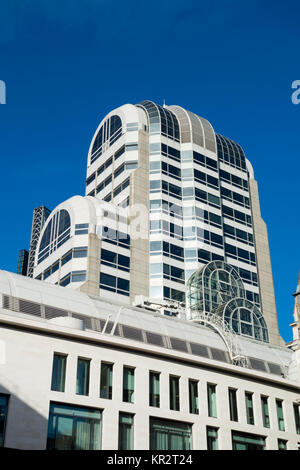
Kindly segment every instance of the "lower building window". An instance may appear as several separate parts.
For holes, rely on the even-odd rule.
[[[278,439],[278,450],[287,450],[287,441],[280,439]]]
[[[90,360],[88,359],[78,358],[77,367],[76,391],[76,394],[81,395],[88,395],[89,393],[89,386],[90,364]]]
[[[270,420],[268,402],[268,397],[264,396],[261,396],[262,415],[263,417],[263,426],[269,428],[270,428]]]
[[[6,422],[8,407],[8,402],[9,396],[0,394],[0,447],[4,447],[5,429]]]
[[[170,405],[170,409],[172,410],[179,411],[180,409],[179,387],[179,377],[171,376],[169,378]]]
[[[276,405],[278,422],[278,427],[280,431],[285,431],[285,427],[283,411],[283,404],[282,400],[277,399],[276,401]]]
[[[65,390],[66,363],[67,358],[66,355],[65,355],[54,353],[53,361],[52,376],[51,386],[51,390],[56,391],[64,392]]]
[[[192,427],[190,424],[182,422],[169,420],[165,420],[154,418],[150,418],[150,450],[192,450]]]
[[[300,434],[300,406],[297,404],[293,404],[294,416],[296,429],[296,433],[299,434]]]
[[[101,449],[101,420],[102,414],[101,410],[90,408],[54,403],[50,403],[47,445],[47,449],[66,450],[97,450]]]
[[[207,450],[218,450],[218,429],[216,428],[211,427],[207,427]]]
[[[253,398],[252,393],[248,392],[245,392],[246,413],[247,417],[247,424],[255,425],[254,424],[254,419],[253,402]]]
[[[134,403],[134,368],[127,367],[125,366],[123,370],[123,401],[125,402]]]
[[[119,416],[119,442],[118,449],[121,450],[132,450],[133,448],[133,415],[126,413],[120,413]]]
[[[190,413],[197,414],[199,414],[199,408],[198,389],[198,381],[192,380],[190,378],[189,383],[189,407]]]
[[[228,388],[230,389],[228,390],[229,398],[230,421],[238,421],[238,417],[237,398],[237,390]]]
[[[106,363],[102,362],[101,367],[100,389],[100,398],[111,399],[112,399],[112,380],[113,368],[113,364],[109,363]]]
[[[216,418],[217,416],[217,411],[216,392],[216,385],[212,384],[208,384],[207,387],[208,407],[208,416]]]
[[[237,432],[232,432],[232,449],[235,450],[264,450],[265,448],[265,438],[261,436],[257,435]]]
[[[160,407],[160,374],[155,372],[150,372],[149,375],[149,405],[152,406],[156,407]]]

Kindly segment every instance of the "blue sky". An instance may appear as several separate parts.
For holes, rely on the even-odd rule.
[[[6,104],[0,106],[1,205],[0,268],[16,272],[19,248],[28,248],[33,207],[44,204],[51,209],[73,194],[83,194],[88,147],[94,132],[102,118],[114,107],[147,99],[161,103],[180,105],[208,119],[216,131],[240,143],[253,166],[259,185],[262,214],[268,226],[280,332],[286,341],[292,340],[291,328],[294,292],[300,268],[299,243],[300,224],[299,211],[299,140],[300,106],[292,103],[292,82],[300,78],[299,21],[300,3],[292,0],[197,0],[108,1],[96,0],[11,0],[0,5],[0,79],[6,82]]]

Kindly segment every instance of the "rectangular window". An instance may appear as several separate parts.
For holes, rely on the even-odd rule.
[[[76,394],[81,395],[88,395],[89,391],[89,386],[90,364],[90,360],[88,359],[78,358],[77,367],[76,393]]]
[[[253,425],[254,425],[254,419],[253,400],[253,394],[249,392],[245,392],[245,399],[246,409],[247,423]]]
[[[199,414],[199,407],[198,388],[198,381],[193,380],[189,379],[189,405],[190,413],[197,414]]]
[[[123,371],[123,401],[126,402],[130,403],[134,403],[134,368],[132,368],[124,366]]]
[[[149,405],[152,406],[156,407],[160,407],[160,374],[156,372],[150,372],[149,375]]]
[[[285,431],[284,417],[283,414],[283,404],[282,400],[276,399],[276,404],[278,423],[278,427],[280,431]]]
[[[178,411],[180,410],[180,406],[179,387],[179,377],[171,376],[169,378],[169,383],[170,403],[170,409],[173,410]]]
[[[295,422],[296,432],[298,434],[300,434],[300,407],[299,405],[294,403],[293,405],[294,413]]]
[[[111,399],[112,399],[112,386],[113,368],[113,364],[109,363],[106,363],[102,362],[101,364],[100,385],[100,398]]]
[[[207,388],[208,408],[208,413],[209,417],[212,417],[217,418],[217,411],[216,392],[216,385],[212,384],[207,384]]]
[[[229,400],[230,419],[232,421],[238,421],[238,417],[237,400],[237,391],[238,390],[229,388],[228,390]]]
[[[52,376],[51,386],[51,390],[54,391],[64,392],[65,390],[65,384],[66,366],[67,356],[62,354],[54,353],[53,359]]]
[[[154,418],[150,418],[150,450],[192,450],[192,426],[188,423],[177,421]]]
[[[233,431],[232,434],[232,450],[264,450],[265,448],[265,438],[261,436],[257,435]]]
[[[218,450],[218,429],[216,428],[211,427],[207,427],[207,450]]]
[[[268,402],[268,397],[264,396],[261,396],[262,415],[263,419],[263,426],[267,428],[270,428],[270,420]]]
[[[5,432],[5,428],[7,415],[8,407],[8,401],[9,397],[6,395],[0,394],[0,448],[4,446]]]
[[[121,450],[133,450],[133,415],[126,413],[120,413],[119,416],[119,430],[118,449]]]
[[[280,439],[278,439],[278,450],[287,450],[287,441]]]
[[[102,414],[101,410],[73,405],[69,405],[58,403],[50,403],[49,419],[48,424],[47,450],[101,450],[101,422]]]

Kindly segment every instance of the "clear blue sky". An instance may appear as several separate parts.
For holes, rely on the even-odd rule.
[[[294,292],[300,267],[300,242],[299,191],[300,105],[291,103],[292,82],[300,78],[300,55],[299,2],[287,0],[153,0],[149,2],[141,0],[11,0],[0,5],[0,79],[6,82],[7,103],[0,106],[1,199],[0,268],[16,272],[19,248],[28,248],[33,207],[44,204],[51,209],[73,194],[84,194],[86,159],[90,140],[101,119],[114,107],[147,99],[161,103],[180,105],[208,119],[216,131],[240,143],[253,166],[259,185],[262,214],[268,226],[280,331],[286,342],[292,339],[291,328]]]

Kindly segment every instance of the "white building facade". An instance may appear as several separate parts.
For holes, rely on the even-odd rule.
[[[218,331],[192,322],[162,315],[156,311],[133,307],[72,290],[1,271],[1,290],[0,329],[1,333],[0,434],[1,444],[8,448],[27,449],[180,450],[224,450],[279,449],[296,450],[300,443],[299,402],[299,377],[293,352],[287,348],[240,337],[239,344],[246,361],[242,366],[232,363],[227,345]]]

